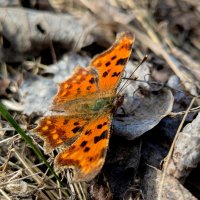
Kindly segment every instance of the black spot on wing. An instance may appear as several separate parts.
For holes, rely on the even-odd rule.
[[[105,63],[106,67],[107,67],[111,64],[109,60],[108,62]]]
[[[96,79],[92,78],[88,81],[92,84],[96,83],[95,82],[95,80]]]
[[[121,72],[116,73],[118,72],[114,72],[112,75],[112,77],[118,77],[119,76]]]
[[[108,124],[106,123],[108,122],[105,122],[104,121],[103,126]]]
[[[63,123],[63,125],[65,125],[70,121],[67,119],[65,119]]]
[[[109,74],[108,73],[106,70],[103,74],[103,77],[105,77]]]
[[[81,89],[79,88],[77,88],[77,94],[80,94],[81,93]]]
[[[78,126],[73,129],[72,130],[72,131],[75,135],[76,133],[81,131],[82,129],[82,127]]]
[[[101,129],[102,128],[102,124],[98,124],[100,125],[97,125],[97,129]]]
[[[84,152],[88,152],[90,149],[89,147],[85,147]]]
[[[83,141],[80,145],[82,147],[84,147],[87,143],[87,141]]]
[[[120,58],[118,61],[117,59],[116,65],[125,65],[128,59],[127,57],[125,58]]]
[[[94,142],[95,144],[99,142],[101,140],[107,138],[108,132],[106,129],[105,132],[104,130],[100,136],[95,136],[94,138]]]
[[[118,56],[115,56],[111,57],[111,60],[117,59],[115,58]]]
[[[92,161],[94,159],[91,157],[90,156],[89,161]]]
[[[91,130],[87,130],[85,133],[85,135],[89,135],[93,132]]]
[[[91,86],[87,86],[87,88],[85,89],[90,90],[91,88]]]

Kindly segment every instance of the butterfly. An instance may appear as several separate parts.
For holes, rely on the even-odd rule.
[[[93,58],[88,67],[84,68],[80,66],[77,66],[70,77],[59,85],[58,91],[53,100],[51,110],[60,112],[57,114],[46,116],[40,120],[37,127],[33,129],[34,133],[44,140],[44,147],[45,153],[51,153],[55,148],[60,147],[61,151],[56,157],[54,161],[54,166],[57,171],[66,168],[72,168],[74,173],[73,181],[88,181],[94,178],[100,171],[105,161],[110,135],[111,123],[113,115],[113,105],[117,96],[116,93],[122,77],[125,66],[130,56],[134,39],[133,35],[129,32],[124,32],[117,35],[117,37],[113,45],[107,50]]]

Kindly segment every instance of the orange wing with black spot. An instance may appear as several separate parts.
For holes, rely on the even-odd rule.
[[[131,33],[123,33],[118,35],[116,40],[112,47],[103,53],[96,56],[87,68],[77,67],[71,77],[59,85],[59,89],[53,101],[52,109],[55,110],[64,111],[65,115],[58,115],[48,116],[41,119],[38,126],[33,130],[46,142],[44,144],[46,152],[50,152],[57,147],[64,146],[68,146],[58,154],[55,160],[55,165],[57,169],[67,168],[72,167],[74,170],[74,181],[82,181],[91,180],[100,170],[104,163],[110,135],[110,129],[112,114],[112,103],[124,69],[131,52],[134,39]]]
[[[93,66],[97,68],[99,75],[99,87],[101,91],[113,91],[114,94],[116,89],[120,81],[126,64],[129,58],[131,53],[134,40],[134,38],[132,34],[128,32],[117,34],[117,38],[114,44],[106,51],[94,57],[95,58],[91,61],[90,66]]]
[[[106,96],[111,96],[115,95],[115,90],[118,85],[124,70],[126,64],[130,56],[134,39],[131,33],[127,32],[125,33],[118,34],[117,38],[114,44],[106,51],[98,55],[92,60],[90,64],[87,68],[77,67],[71,77],[59,85],[59,89],[53,101],[52,110],[57,110],[64,111],[71,108],[69,107],[73,104],[80,104],[79,100],[84,98],[93,100]]]
[[[74,181],[85,181],[90,180],[95,177],[102,167],[104,163],[106,155],[110,134],[111,116],[109,113],[98,117],[91,121],[86,125],[85,125],[81,135],[70,147],[58,154],[55,160],[55,166],[57,169],[64,168],[70,168],[70,167],[74,169]]]
[[[82,99],[93,93],[96,93],[98,89],[98,74],[97,70],[93,67],[89,67],[85,68],[79,66],[77,67],[76,67],[71,77],[70,77],[65,81],[60,84],[59,85],[58,93],[55,96],[53,102],[52,110],[57,110],[64,111],[73,103],[77,104],[76,103],[78,99]]]
[[[53,116],[48,116],[41,119],[39,122],[38,126],[34,129],[31,131],[35,132],[38,136],[44,140],[44,147],[45,153],[49,153],[55,149],[55,148],[64,144],[66,148],[66,146],[70,146],[74,141],[80,134],[84,127],[87,122],[88,124],[88,120],[89,119],[78,116],[74,116],[55,115],[51,115]]]

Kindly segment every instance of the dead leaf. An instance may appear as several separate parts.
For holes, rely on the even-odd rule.
[[[41,50],[48,47],[49,49],[51,42],[59,42],[68,49],[72,48],[76,43],[81,34],[83,29],[81,25],[75,20],[75,18],[67,14],[56,14],[43,11],[37,11],[25,9],[17,8],[0,8],[0,20],[1,22],[0,31],[3,37],[3,44],[0,48],[0,61],[16,62],[22,61],[26,58],[29,58],[35,54],[39,55],[40,51]],[[87,43],[87,40],[84,41]]]
[[[21,92],[23,96],[23,102],[24,108],[23,113],[29,115],[33,113],[34,112],[44,113],[48,111],[48,107],[50,106],[52,98],[55,94],[57,89],[56,90],[56,85],[53,81],[53,80],[45,78],[40,76],[28,74],[27,73],[24,79],[24,83],[21,88]]]
[[[125,98],[123,103],[121,107],[122,107],[125,112],[124,117],[122,112],[119,117],[119,110],[113,121],[113,125],[114,133],[121,136],[125,137],[127,139],[134,139],[140,136],[144,133],[151,129],[159,123],[161,119],[170,113],[172,109],[174,99],[172,94],[170,90],[165,88],[155,92],[151,92],[147,83],[149,78],[149,70],[148,65],[143,65],[133,74],[141,81],[135,81],[129,82],[129,85],[123,93],[125,94]],[[134,71],[134,66],[129,64],[126,69],[127,73],[126,77],[127,76]],[[123,85],[123,83],[120,84]]]
[[[170,90],[165,88],[155,93],[151,93],[147,92],[149,94],[142,96],[141,94],[138,101],[138,105],[132,113],[127,116],[121,117],[115,117],[113,121],[113,125],[114,131],[117,134],[126,138],[127,139],[134,139],[140,136],[144,133],[151,129],[159,123],[161,119],[168,115],[171,112],[173,104],[173,96]],[[129,97],[132,98],[133,100],[133,97]]]

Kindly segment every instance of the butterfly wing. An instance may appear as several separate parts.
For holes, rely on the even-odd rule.
[[[134,39],[133,35],[129,32],[125,32],[117,35],[116,41],[114,43],[108,50],[94,57],[95,58],[91,61],[90,66],[92,66],[96,67],[99,74],[99,87],[102,92],[106,91],[108,93],[115,94],[117,86],[118,86],[126,64],[130,56],[132,50],[132,46],[134,41]]]
[[[44,140],[44,147],[45,153],[49,153],[57,147],[58,147],[64,144],[66,146],[64,147],[71,145],[78,137],[83,129],[84,125],[87,123],[88,119],[86,118],[79,117],[75,116],[74,117],[72,116],[68,117],[63,115],[51,115],[53,116],[48,116],[41,119],[38,125],[35,129],[31,130],[38,135],[38,136]]]
[[[82,68],[84,67],[80,66],[76,67],[72,75],[65,81],[60,84],[59,83],[59,88],[57,93],[54,98],[52,107],[51,108],[52,110],[61,111],[65,111],[70,109],[72,103],[72,105],[76,104],[76,108],[79,108],[78,104],[81,104],[79,103],[84,101],[82,100],[87,97],[90,94],[95,93],[97,92],[98,84],[97,86],[98,80],[98,73],[94,67]]]
[[[77,67],[71,77],[59,85],[59,89],[53,101],[52,110],[62,111],[66,111],[71,109],[71,112],[79,112],[84,106],[86,107],[92,103],[91,101],[104,97],[111,97],[115,95],[116,89],[118,85],[122,75],[124,69],[131,52],[134,39],[131,33],[127,32],[118,34],[117,38],[113,45],[106,51],[98,55],[92,60],[90,64],[87,68]],[[84,104],[81,102],[85,101]]]
[[[52,109],[66,112],[67,116],[56,115],[45,117],[40,121],[38,126],[34,130],[45,142],[45,148],[46,152],[50,152],[55,148],[67,144],[73,144],[57,155],[55,161],[55,166],[57,169],[74,167],[74,181],[82,181],[91,180],[101,169],[104,163],[110,135],[110,128],[112,115],[110,107],[112,103],[112,99],[115,95],[117,87],[120,81],[126,63],[131,53],[132,45],[134,40],[132,35],[129,33],[123,33],[118,35],[117,39],[112,47],[103,53],[95,57],[87,68],[77,67],[71,77],[59,85],[59,89],[53,101]],[[87,115],[91,116],[91,112],[93,117],[86,117]],[[80,115],[84,113],[84,117]]]
[[[106,155],[109,139],[110,133],[111,117],[110,113],[97,117],[89,122],[84,128],[79,138],[68,148],[67,148],[62,152],[58,154],[55,160],[55,166],[57,169],[64,168],[74,168],[74,181],[85,181],[90,180],[98,174],[104,163]]]

